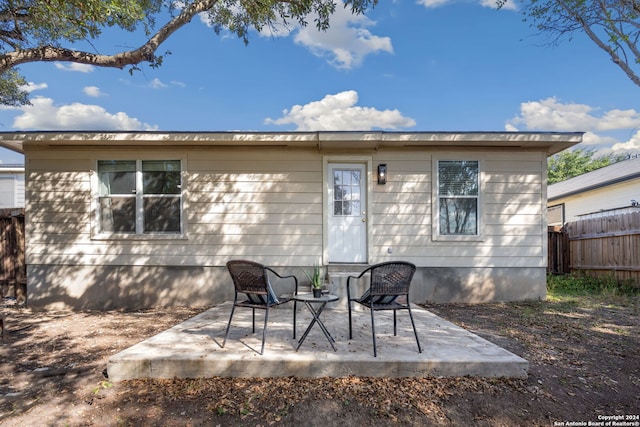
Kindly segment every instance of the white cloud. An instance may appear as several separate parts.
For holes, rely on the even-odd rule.
[[[166,88],[167,86],[167,85],[157,78],[155,78],[147,85],[150,87],[154,89]]]
[[[387,110],[381,111],[374,108],[356,106],[358,99],[357,91],[343,91],[334,95],[326,95],[322,100],[311,102],[305,105],[295,105],[289,110],[283,110],[283,117],[276,119],[266,119],[264,123],[279,125],[295,124],[298,131],[312,131],[329,130],[334,131],[351,130],[396,129],[412,127],[416,124],[413,119],[405,117],[397,110]]]
[[[445,6],[449,4],[458,3],[460,0],[418,0],[418,4],[420,4],[428,8],[435,8]],[[496,9],[498,7],[497,0],[477,0],[477,3],[484,7],[492,8]],[[515,0],[506,0],[504,4],[502,5],[502,9],[509,10],[518,10]]]
[[[309,15],[306,20],[309,24],[305,27],[301,27],[296,23],[292,22],[286,25],[282,22],[275,22],[272,27],[265,27],[259,34],[263,37],[286,37],[292,35],[296,43],[305,47],[318,57],[326,58],[331,65],[340,69],[350,69],[360,65],[367,55],[382,52],[393,53],[391,38],[374,35],[366,28],[374,26],[375,22],[363,15],[355,15],[350,12],[350,8],[345,8],[339,3],[330,19],[330,27],[325,31],[319,31],[315,26],[313,15]],[[200,19],[206,26],[212,26],[206,14],[200,14]],[[228,34],[223,34],[224,38]]]
[[[613,110],[607,111],[597,123],[597,130],[609,130],[626,129],[640,127],[640,113],[632,109],[626,110],[621,110],[615,109]]]
[[[543,100],[524,102],[520,104],[520,115],[513,118],[509,123],[514,126],[523,125],[528,129],[542,129],[559,131],[592,129],[597,119],[589,114],[594,110],[589,105],[579,104],[561,104],[556,98],[552,97]]]
[[[618,142],[618,139],[610,136],[598,134],[588,131],[583,135],[583,144],[587,145],[596,146],[610,146]]]
[[[48,88],[48,87],[47,83],[45,83],[37,84],[32,82],[28,82],[27,85],[22,86],[21,89],[25,90],[26,92],[30,93],[34,91]]]
[[[450,0],[419,0],[418,3],[428,8],[434,8],[446,5],[447,4],[453,2]]]
[[[87,96],[92,97],[96,97],[96,98],[104,95],[101,91],[97,86],[88,86],[83,88],[83,91]]]
[[[37,97],[31,100],[32,105],[19,107],[22,113],[14,119],[13,127],[17,129],[58,130],[153,130],[158,127],[150,125],[128,116],[124,111],[112,114],[100,106],[77,103],[59,106],[54,105],[52,98]]]
[[[636,151],[640,152],[640,129],[626,142],[620,142],[613,145],[611,149],[615,152],[618,151],[622,152],[631,151]]]
[[[61,70],[86,73],[95,71],[92,65],[77,63],[65,63],[55,62],[55,67]]]
[[[583,144],[616,151],[631,150],[638,150],[640,146],[640,132],[636,133],[630,140],[623,142],[614,133],[627,130],[632,130],[640,128],[640,112],[633,109],[624,110],[614,109],[603,112],[598,108],[584,104],[570,103],[563,103],[554,97],[537,101],[522,102],[520,108],[520,114],[504,124],[507,131],[516,131],[522,128],[529,130],[558,131],[584,131]]]
[[[502,5],[502,9],[506,10],[510,10],[514,11],[518,10],[517,3],[516,5],[515,0],[508,0]],[[485,7],[492,8],[497,8],[497,1],[495,0],[480,0],[480,4]]]
[[[375,26],[375,22],[363,15],[355,15],[351,13],[349,8],[338,6],[335,13],[331,18],[331,27],[325,31],[319,31],[311,22],[307,27],[301,28],[294,35],[295,42],[306,47],[317,56],[328,58],[328,62],[337,68],[344,69],[350,69],[359,65],[367,55],[380,52],[394,53],[390,37],[382,37],[372,34],[366,27]]]
[[[596,114],[599,109],[585,104],[567,103],[559,102],[554,96],[540,101],[532,101],[521,103],[520,114],[506,124],[516,128],[521,125],[530,130],[536,130],[543,129],[553,131],[607,131],[640,127],[640,112],[631,109],[627,110],[614,109],[599,115]]]

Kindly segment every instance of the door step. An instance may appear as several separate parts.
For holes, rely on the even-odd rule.
[[[327,286],[330,293],[339,297],[337,302],[328,304],[327,308],[347,309],[347,293],[346,289],[348,276],[357,276],[369,266],[366,264],[329,264],[327,271]],[[351,290],[351,297],[362,295],[368,286],[368,274],[359,280],[352,280]]]

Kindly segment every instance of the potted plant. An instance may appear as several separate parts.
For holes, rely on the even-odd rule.
[[[305,274],[310,282],[314,297],[318,299],[321,295],[321,288],[324,282],[324,278],[322,274],[322,270],[320,266],[315,263],[311,272],[304,270]]]

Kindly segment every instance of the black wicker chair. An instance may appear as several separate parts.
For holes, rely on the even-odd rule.
[[[374,357],[377,357],[376,338],[375,333],[374,312],[382,310],[393,310],[394,330],[394,336],[397,336],[396,325],[396,310],[408,310],[418,347],[418,352],[422,352],[409,301],[409,288],[416,269],[415,265],[407,262],[386,262],[370,266],[357,276],[349,276],[347,280],[347,287],[349,322],[349,339],[352,339],[352,302],[358,303],[370,309],[371,316]],[[370,272],[370,286],[361,297],[352,298],[350,289],[351,279],[358,279]]]
[[[234,312],[236,307],[246,307],[252,309],[253,332],[255,333],[255,309],[265,310],[265,316],[262,339],[261,355],[263,354],[265,342],[269,309],[276,306],[289,302],[292,298],[282,297],[277,297],[272,288],[269,278],[269,273],[273,274],[279,278],[284,279],[293,279],[295,283],[295,295],[298,291],[298,282],[296,276],[282,276],[270,268],[256,262],[244,260],[232,260],[227,263],[227,267],[234,283],[235,293],[234,300],[222,347],[225,346]],[[294,300],[293,325],[293,334],[294,340],[296,334],[295,330],[297,305]],[[247,298],[246,300],[239,299],[239,294],[246,294]]]

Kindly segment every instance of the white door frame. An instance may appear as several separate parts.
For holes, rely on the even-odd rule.
[[[328,180],[329,165],[335,163],[365,165],[365,174],[366,211],[365,217],[366,223],[366,251],[364,264],[368,264],[370,253],[371,255],[371,223],[372,201],[372,183],[373,181],[372,168],[373,159],[369,156],[357,156],[331,155],[323,157],[323,249],[323,265],[329,265],[329,217],[333,203],[329,200],[330,186],[333,184]]]

